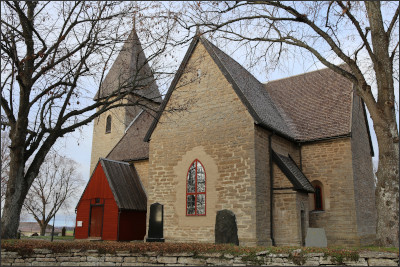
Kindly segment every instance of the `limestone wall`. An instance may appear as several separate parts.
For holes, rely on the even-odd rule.
[[[222,74],[201,43],[199,43],[188,63],[189,72],[183,75],[171,97],[157,126],[151,137],[150,143],[148,195],[148,209],[150,204],[158,202],[164,205],[164,236],[167,241],[186,242],[194,241],[201,242],[214,242],[214,233],[216,210],[227,209],[232,210],[236,216],[238,227],[238,233],[241,244],[253,245],[257,243],[256,225],[255,168],[254,121],[234,91],[231,85]],[[186,216],[186,182],[188,169],[195,159],[199,160],[205,168],[206,176],[206,216]],[[167,112],[178,107],[186,107],[182,112]]]
[[[329,246],[336,245],[359,245],[359,238],[357,234],[356,209],[354,194],[353,170],[350,138],[343,138],[329,141],[312,143],[303,145],[301,149],[303,172],[310,181],[320,181],[323,186],[323,202],[324,204],[323,211],[311,211],[310,216],[310,227],[321,227],[325,229]],[[313,195],[310,193],[310,206],[313,207]]]
[[[46,249],[34,249],[34,254],[22,256],[15,252],[9,252],[1,249],[1,266],[148,266],[146,265],[155,266],[217,266],[215,265],[230,266],[262,265],[271,266],[291,266],[295,265],[316,266],[337,265],[342,266],[346,265],[353,266],[398,266],[398,256],[396,253],[374,252],[363,252],[359,254],[359,259],[355,260],[345,259],[341,262],[334,257],[330,256],[324,256],[324,253],[314,253],[302,254],[295,251],[289,254],[271,254],[266,251],[259,252],[254,256],[239,256],[223,253],[202,253],[195,255],[191,252],[169,253],[148,252],[138,253],[132,253],[128,251],[118,251],[114,254],[101,254],[96,250],[81,251],[78,249],[71,249],[66,252],[60,253],[55,253]]]
[[[147,160],[141,160],[139,161],[135,161],[133,162],[134,166],[136,169],[142,183],[147,193],[148,183],[149,164],[149,161]]]

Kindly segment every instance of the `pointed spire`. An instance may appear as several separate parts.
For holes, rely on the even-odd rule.
[[[130,82],[134,84],[135,88],[133,93],[138,94],[144,97],[152,100],[156,102],[162,102],[161,96],[154,78],[152,70],[149,65],[135,28],[136,16],[134,15],[132,20],[133,24],[133,28],[117,57],[104,80],[100,89],[97,93],[94,99],[96,100],[100,98],[106,97],[123,87],[129,87]]]

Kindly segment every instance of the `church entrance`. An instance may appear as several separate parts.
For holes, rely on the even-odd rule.
[[[97,205],[91,207],[90,222],[90,228],[89,232],[90,232],[89,236],[92,237],[101,237],[102,232],[103,210],[103,205]]]

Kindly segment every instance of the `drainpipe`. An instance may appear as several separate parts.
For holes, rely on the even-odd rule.
[[[268,136],[269,150],[269,159],[270,179],[270,236],[272,243],[273,246],[275,246],[275,243],[273,229],[273,172],[272,153],[272,137],[274,134],[274,132],[273,132]]]

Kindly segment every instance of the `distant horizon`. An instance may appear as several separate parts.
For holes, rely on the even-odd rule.
[[[73,215],[56,215],[55,221],[54,223],[54,227],[75,227],[75,220],[76,216],[75,214]],[[25,220],[21,220],[21,222],[19,223],[25,222],[29,222],[38,223],[32,218],[28,218]],[[48,225],[51,226],[53,226],[53,219],[51,219]]]

